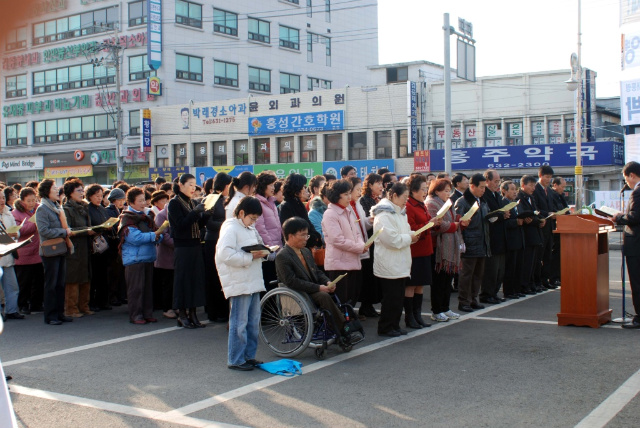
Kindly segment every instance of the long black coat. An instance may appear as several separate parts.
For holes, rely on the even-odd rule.
[[[480,208],[472,217],[468,226],[462,232],[466,250],[461,256],[465,258],[484,257],[491,257],[489,229],[489,223],[486,217],[489,211],[487,204],[481,200],[480,203]],[[454,206],[456,213],[462,216],[468,212],[476,201],[475,197],[468,188],[465,192],[462,197],[457,200]]]
[[[288,219],[295,216],[301,217],[308,222],[308,233],[310,237],[306,244],[308,248],[322,246],[322,239],[319,233],[318,233],[309,219],[307,211],[303,203],[298,198],[294,198],[291,200],[286,200],[279,206],[279,213],[281,225]]]
[[[515,251],[522,250],[525,245],[524,236],[523,225],[518,225],[517,219],[517,215],[519,211],[517,206],[510,210],[510,218],[505,221],[505,226],[507,241],[507,249],[510,251]],[[504,200],[506,205],[511,201],[505,200]]]
[[[491,253],[493,255],[498,255],[506,253],[507,247],[505,222],[504,215],[502,214],[495,217],[498,219],[489,224],[490,235]],[[482,199],[488,205],[489,212],[497,210],[503,207],[507,204],[502,197],[499,192],[493,192],[487,189]]]
[[[624,225],[624,253],[628,256],[640,256],[640,186],[636,186],[630,196],[627,212],[618,220],[618,224]]]
[[[538,246],[543,245],[543,238],[540,226],[540,220],[539,216],[533,216],[533,220],[530,224],[524,223],[523,226],[525,241],[525,246]],[[517,208],[519,213],[538,211],[538,209],[533,196],[530,196],[521,190],[520,190],[517,197],[519,204]]]
[[[66,283],[83,283],[90,282],[91,278],[91,266],[90,262],[92,238],[86,234],[72,236],[71,240],[74,246],[74,253],[67,255],[66,259],[67,263],[66,274]],[[91,222],[87,203],[78,203],[69,199],[63,206],[68,225],[71,229],[91,226]]]
[[[552,193],[556,192],[552,189],[547,187],[546,192],[544,187],[538,182],[536,184],[533,196],[535,200],[536,205],[541,217],[544,218],[548,217],[552,212],[555,212],[554,207],[552,196]],[[548,220],[545,226],[541,230],[544,235],[550,235],[552,232],[552,222]]]

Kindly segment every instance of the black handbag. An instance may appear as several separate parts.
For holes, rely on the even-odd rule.
[[[67,247],[66,242],[64,238],[54,238],[41,242],[40,246],[44,257],[53,257],[65,255],[67,252]]]

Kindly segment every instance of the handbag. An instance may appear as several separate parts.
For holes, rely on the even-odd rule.
[[[303,364],[294,360],[286,359],[282,359],[275,361],[266,363],[258,364],[257,367],[261,369],[270,373],[287,377],[291,377],[302,374],[301,368]]]
[[[65,255],[68,249],[65,238],[54,238],[48,240],[42,241],[40,245],[42,252],[43,257],[52,257]]]
[[[325,254],[325,248],[323,247],[320,247],[316,248],[312,248],[312,252],[313,256],[315,262],[318,267],[324,266]]]
[[[101,254],[105,252],[109,247],[109,245],[106,239],[101,235],[95,235],[92,241],[92,250],[93,254]]]

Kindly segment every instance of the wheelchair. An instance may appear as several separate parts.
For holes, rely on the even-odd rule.
[[[267,292],[261,300],[261,311],[259,335],[262,341],[272,352],[281,357],[288,358],[294,357],[302,353],[309,347],[315,350],[316,359],[324,360],[326,356],[326,349],[333,344],[338,344],[344,352],[349,352],[355,344],[364,339],[364,331],[359,329],[362,338],[356,342],[352,342],[343,338],[333,320],[329,311],[319,308],[315,304],[307,294],[295,291],[279,283],[277,288]],[[336,302],[348,322],[353,317],[357,317],[351,305]]]

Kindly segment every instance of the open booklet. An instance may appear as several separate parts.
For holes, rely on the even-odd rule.
[[[543,219],[546,220],[554,216],[558,216],[563,215],[571,209],[568,207],[566,208],[565,208],[556,212],[551,213],[546,217]]]
[[[90,230],[105,229],[109,229],[115,225],[119,222],[119,218],[113,217],[107,220],[103,223],[99,225],[88,227],[72,228],[72,234],[75,235],[86,233]],[[36,217],[34,215],[32,218]]]
[[[158,234],[158,235],[162,233],[170,226],[169,221],[170,220],[165,220],[160,227],[156,230],[156,234]]]
[[[610,217],[611,218],[615,217],[619,214],[623,214],[621,212],[613,208],[606,206],[601,206],[600,208],[596,208],[595,211],[596,214],[606,217]]]
[[[384,229],[384,227],[381,227],[377,232],[373,233],[373,235],[366,241],[365,246],[368,246],[374,242],[375,240],[380,234]]]
[[[476,212],[480,207],[477,201],[476,201],[474,205],[471,208],[461,219],[461,221],[467,221],[471,219]]]
[[[23,225],[24,225],[25,221],[27,221],[26,217],[20,225],[12,226],[6,228],[6,232],[10,234],[14,233],[18,233]]]
[[[415,231],[414,230],[414,235],[417,236],[421,234],[423,232],[434,226],[434,222],[430,222],[426,224],[426,225]]]
[[[447,200],[441,209],[439,210],[434,218],[434,220],[437,219],[444,217],[444,216],[449,209],[451,208],[452,204],[451,200]]]
[[[205,198],[203,202],[204,202],[205,210],[208,211],[212,209],[220,198],[222,194],[210,194]]]
[[[14,242],[7,244],[0,244],[0,257],[6,255],[31,242],[32,237],[29,237],[29,238],[23,241],[18,242]]]
[[[518,201],[514,201],[509,203],[503,207],[497,210],[492,211],[487,214],[487,217],[501,213],[503,213],[509,211],[518,205]]]
[[[273,246],[267,246],[259,244],[255,245],[241,247],[242,250],[249,253],[263,252],[264,251],[270,253],[272,253],[276,251],[281,247],[277,245]]]

